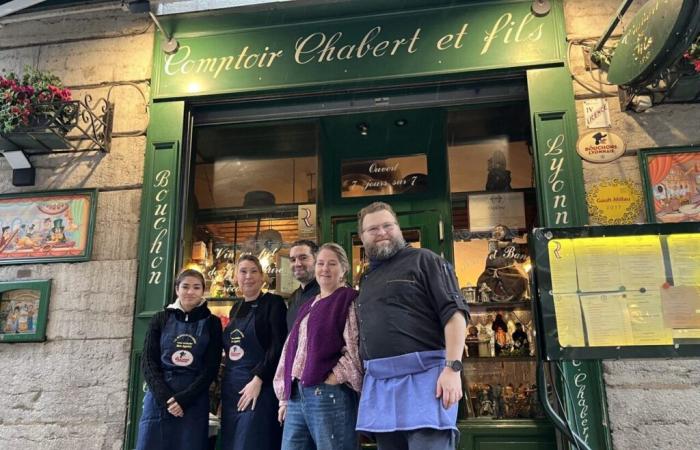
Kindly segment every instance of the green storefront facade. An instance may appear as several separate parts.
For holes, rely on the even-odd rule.
[[[552,227],[588,224],[581,161],[576,153],[577,127],[571,76],[566,65],[566,46],[562,0],[553,0],[550,12],[540,17],[531,13],[532,1],[437,1],[413,0],[377,2],[361,0],[355,2],[261,8],[253,12],[225,11],[160,17],[163,23],[179,42],[179,51],[169,55],[160,50],[161,40],[156,38],[141,217],[138,282],[131,361],[126,447],[133,449],[143,393],[140,360],[144,336],[150,317],[171,300],[173,278],[186,258],[191,243],[187,232],[192,228],[192,139],[194,127],[209,123],[251,123],[305,118],[317,121],[320,129],[319,173],[317,212],[319,242],[336,241],[350,249],[357,210],[373,200],[388,200],[401,216],[402,225],[421,229],[421,244],[452,259],[452,216],[443,135],[447,111],[457,106],[466,109],[515,103],[527,105],[539,225]],[[351,198],[340,195],[341,165],[345,160],[423,154],[427,157],[428,188],[414,194]],[[562,362],[556,370],[569,422],[593,449],[610,449],[600,365],[594,362]],[[546,418],[490,421],[460,420],[461,449],[556,449],[554,427]],[[400,118],[409,124],[401,133],[386,133],[368,140],[353,132],[358,122],[377,129]]]

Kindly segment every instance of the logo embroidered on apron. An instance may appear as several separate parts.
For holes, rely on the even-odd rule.
[[[244,357],[245,352],[241,346],[239,345],[245,336],[243,332],[237,328],[230,333],[230,338],[232,345],[229,351],[228,357],[232,361],[237,361]]]
[[[191,365],[194,360],[193,354],[186,350],[181,350],[174,352],[171,359],[173,363],[178,366],[185,367]]]
[[[194,361],[194,355],[188,350],[191,350],[197,342],[194,336],[187,334],[178,335],[174,340],[175,346],[177,350],[171,355],[171,360],[176,366],[186,367],[191,365]]]

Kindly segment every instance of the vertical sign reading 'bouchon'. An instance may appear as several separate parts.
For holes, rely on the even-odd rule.
[[[170,188],[170,182],[171,174],[170,170],[160,170],[155,176],[153,200],[154,207],[152,227],[152,239],[149,246],[149,266],[148,279],[147,283],[150,285],[161,283],[163,272],[162,266],[164,261],[163,250],[163,246],[169,235],[168,204],[167,199]]]

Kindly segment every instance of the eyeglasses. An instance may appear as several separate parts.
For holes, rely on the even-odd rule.
[[[372,236],[379,234],[380,230],[382,230],[387,233],[391,232],[398,224],[395,222],[386,222],[386,223],[379,225],[369,227],[363,230],[364,233],[367,233]]]

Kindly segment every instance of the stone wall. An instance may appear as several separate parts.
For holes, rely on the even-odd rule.
[[[696,104],[673,104],[659,105],[640,113],[620,110],[620,103],[617,97],[617,87],[605,85],[605,72],[587,70],[582,51],[583,45],[595,43],[622,3],[618,0],[565,0],[566,29],[571,46],[571,67],[573,74],[584,84],[595,89],[588,89],[574,80],[580,134],[586,131],[583,113],[584,99],[606,96],[610,107],[612,130],[623,138],[627,145],[627,155],[609,164],[584,163],[583,169],[587,191],[596,184],[613,178],[632,181],[641,189],[641,179],[637,153],[637,149],[700,143],[700,107]],[[627,360],[604,363],[604,373],[614,450],[641,449],[683,449],[696,448],[700,439],[700,430],[694,422],[692,409],[700,400],[700,360]],[[636,0],[623,19],[623,25],[629,22],[646,0]],[[645,222],[645,214],[640,210],[636,222]],[[623,28],[617,27],[616,34],[621,34]]]
[[[65,448],[88,449],[121,449],[123,444],[137,264],[137,248],[151,64],[154,29],[148,17],[115,10],[66,15],[57,14],[49,19],[5,23],[0,29],[0,70],[21,71],[25,65],[52,72],[60,77],[76,99],[89,94],[95,99],[108,97],[115,105],[114,135],[110,153],[81,153],[31,157],[36,170],[36,186],[25,188],[12,187],[10,169],[4,158],[0,158],[0,193],[85,188],[99,188],[93,255],[90,262],[69,264],[37,264],[18,266],[0,266],[0,280],[18,280],[18,269],[31,271],[27,279],[52,279],[46,343],[0,344],[0,402],[3,406],[0,416],[0,447],[32,450]]]

